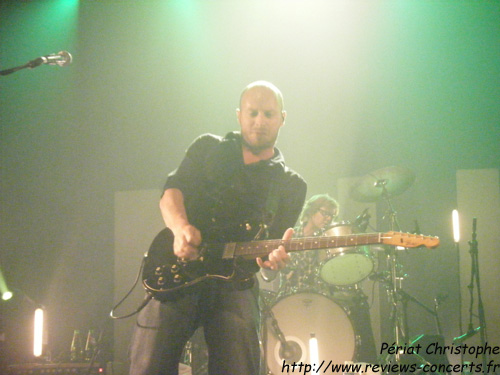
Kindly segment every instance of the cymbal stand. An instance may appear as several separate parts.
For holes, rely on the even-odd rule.
[[[391,246],[386,249],[387,257],[387,263],[390,275],[388,280],[386,280],[388,297],[391,308],[390,318],[393,323],[393,328],[394,340],[397,346],[402,346],[407,340],[408,327],[406,313],[407,299],[402,298],[402,282],[405,276],[402,271],[397,259],[396,247]],[[400,226],[397,218],[397,214],[393,206],[386,188],[387,180],[381,179],[376,182],[374,186],[382,188],[382,196],[388,206],[388,210],[384,218],[389,218],[390,228],[391,232],[395,230],[400,231]],[[396,350],[395,359],[399,363],[401,354]]]
[[[387,248],[387,262],[389,267],[390,275],[387,285],[387,291],[391,308],[390,318],[393,324],[393,328],[394,340],[397,346],[402,346],[407,340],[407,334],[408,328],[406,313],[407,303],[407,299],[401,297],[403,296],[402,289],[402,282],[404,279],[405,275],[401,273],[399,265],[397,261],[396,248],[394,247]],[[397,361],[400,359],[398,351],[395,356]]]
[[[382,197],[388,205],[388,208],[386,216],[384,216],[384,220],[388,215],[390,224],[390,231],[400,231],[400,226],[397,217],[397,213],[394,209],[387,190],[386,187],[388,180],[386,179],[380,179],[375,183],[375,187],[379,187],[382,188]]]

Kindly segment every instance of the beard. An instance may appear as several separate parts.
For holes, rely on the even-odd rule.
[[[249,143],[246,139],[246,138],[242,133],[242,145],[247,149],[253,154],[258,156],[261,152],[265,150],[274,148],[277,138],[277,134],[273,139],[265,140],[261,140],[257,142],[254,144]]]

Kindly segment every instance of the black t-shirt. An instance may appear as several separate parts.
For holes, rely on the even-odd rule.
[[[243,241],[252,240],[259,228],[259,224],[268,224],[268,239],[280,239],[286,229],[295,225],[303,205],[306,192],[306,184],[302,177],[287,167],[279,150],[275,148],[274,156],[270,159],[246,165],[243,161],[241,141],[241,135],[237,132],[232,132],[223,137],[207,134],[198,137],[189,147],[183,160],[178,168],[169,175],[164,189],[176,188],[182,191],[189,222],[200,230],[204,243]],[[269,204],[268,199],[270,191],[276,191],[277,205]],[[271,215],[273,219],[269,222]]]

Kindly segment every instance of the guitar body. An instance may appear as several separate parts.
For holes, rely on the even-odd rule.
[[[181,261],[173,252],[174,235],[169,228],[165,228],[155,237],[144,259],[144,267],[142,273],[142,280],[144,288],[157,300],[166,301],[175,299],[187,292],[192,292],[204,287],[206,279],[216,279],[226,281],[237,281],[241,283],[243,288],[251,286],[253,282],[253,274],[259,269],[255,260],[245,260],[237,258],[231,259],[222,259],[222,253],[224,249],[224,244],[211,244],[209,248],[200,248],[200,259],[192,261]]]

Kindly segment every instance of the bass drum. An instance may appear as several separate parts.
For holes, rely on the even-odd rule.
[[[317,360],[321,363],[324,359],[325,363],[324,368],[331,360],[331,364],[342,364],[347,361],[353,361],[355,355],[356,339],[352,323],[345,310],[331,299],[323,295],[314,293],[298,293],[281,298],[271,309],[277,324],[288,345],[289,353],[284,353],[281,343],[277,336],[272,319],[268,317],[266,323],[266,357],[268,368],[272,374],[281,374],[284,362],[290,366],[294,363],[311,364],[309,341],[312,336],[316,337],[318,349]]]
[[[360,246],[356,247],[350,247],[330,249],[326,251],[326,260],[323,261],[320,267],[320,276],[322,280],[331,285],[340,286],[352,285],[360,282],[369,276],[373,272],[374,266],[374,261],[369,246]],[[324,233],[325,236],[340,236],[353,234],[352,227],[349,223],[340,223],[335,225]]]

